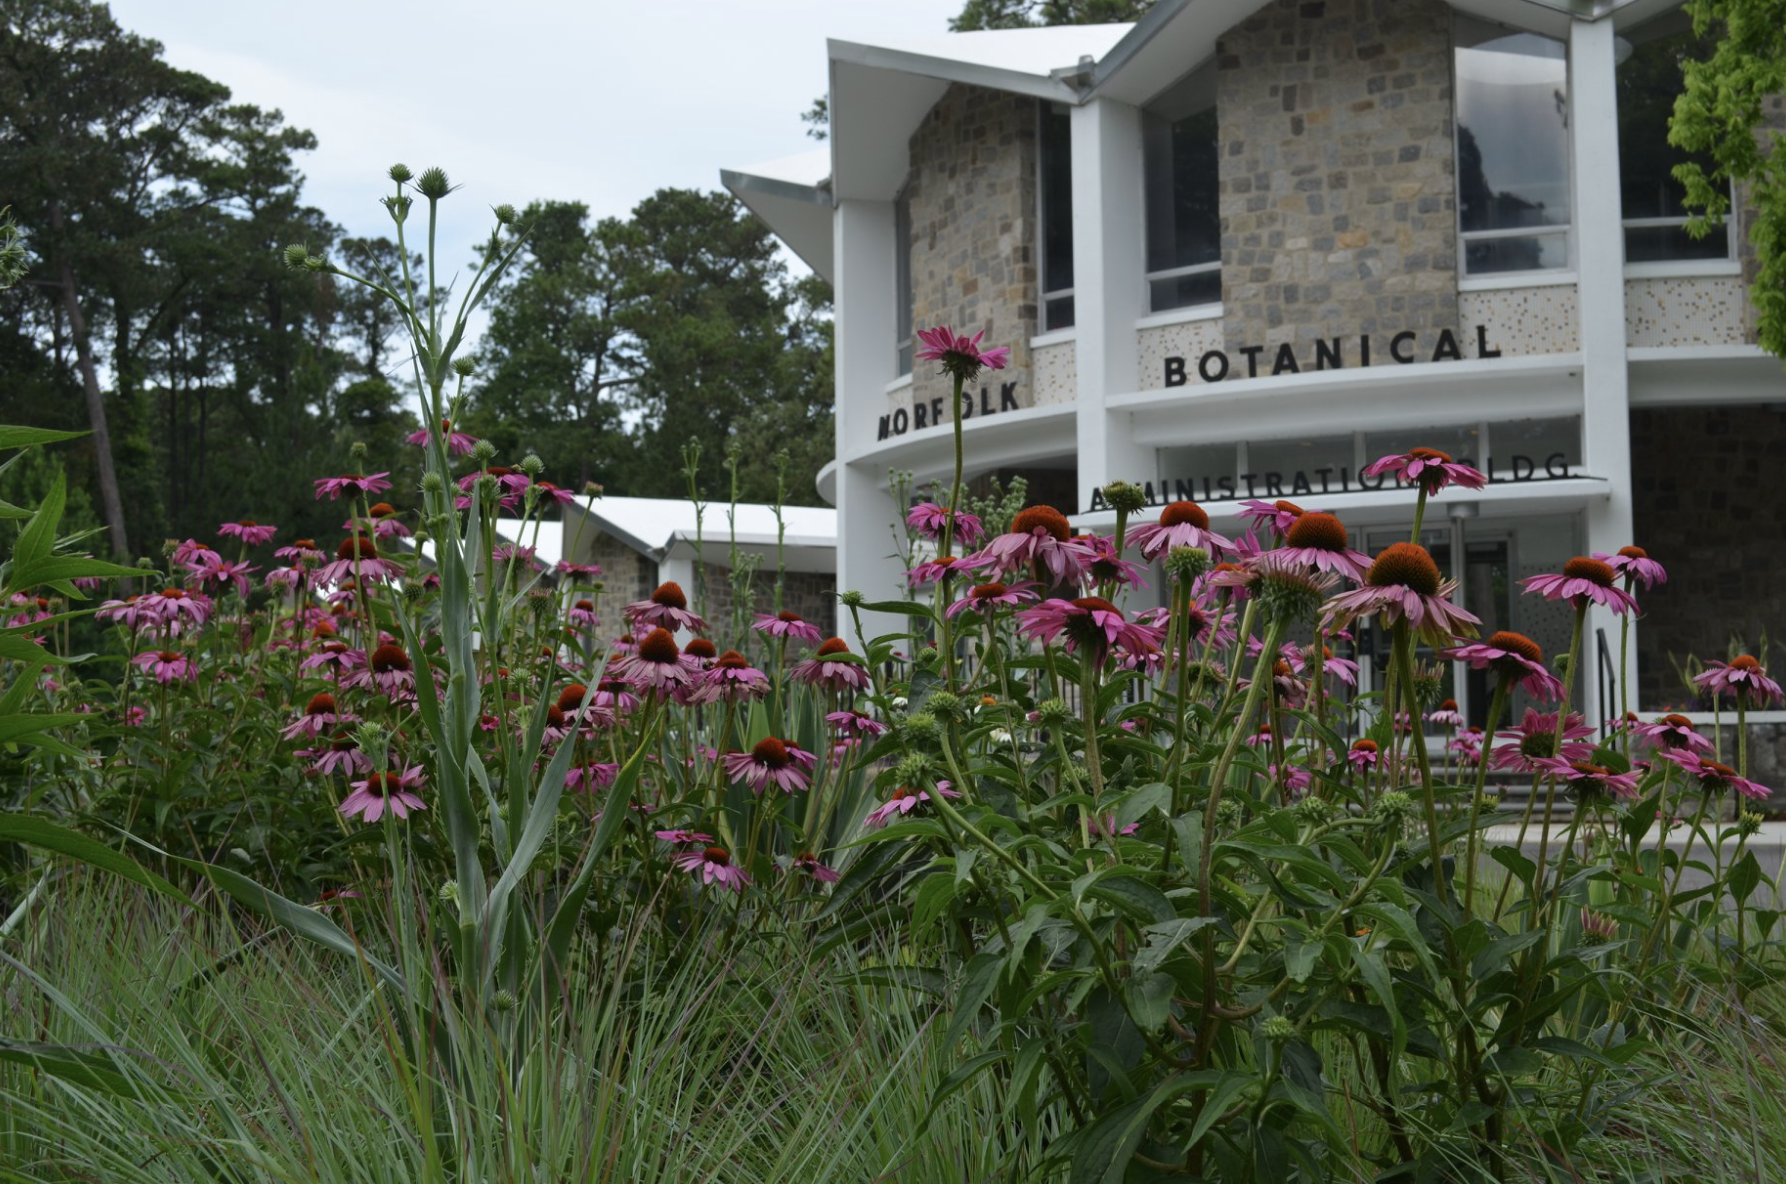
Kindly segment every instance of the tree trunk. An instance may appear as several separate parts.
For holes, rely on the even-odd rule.
[[[65,244],[60,244],[57,252],[63,307],[67,316],[82,378],[92,436],[102,503],[114,557],[126,557],[129,552],[123,508],[113,458],[104,402],[90,342],[87,323],[80,308],[72,265]],[[63,221],[60,205],[52,203],[50,211],[51,230],[60,237]]]

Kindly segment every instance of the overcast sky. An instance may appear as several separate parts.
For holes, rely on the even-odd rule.
[[[308,0],[301,4],[248,0],[110,0],[121,26],[164,43],[167,60],[227,84],[237,100],[283,110],[288,123],[315,132],[319,150],[301,158],[307,200],[355,235],[388,234],[392,227],[377,199],[390,188],[383,173],[396,160],[416,170],[439,164],[462,189],[443,206],[442,263],[462,267],[491,225],[490,206],[542,198],[583,201],[595,216],[621,215],[662,186],[719,189],[719,171],[812,149],[799,116],[827,87],[826,37],[871,42],[944,32],[963,0],[493,0]]]

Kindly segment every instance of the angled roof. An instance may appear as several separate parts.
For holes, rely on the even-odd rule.
[[[588,512],[592,525],[659,563],[668,558],[693,558],[698,527],[694,505],[685,499],[606,497],[579,505]],[[773,506],[745,502],[735,506],[736,518],[729,518],[734,508],[718,501],[706,503],[698,531],[704,561],[724,565],[734,540],[743,552],[764,557],[773,563],[777,545],[777,524]],[[782,556],[791,570],[834,571],[837,539],[836,511],[828,507],[785,506],[781,511],[786,534],[782,541]]]

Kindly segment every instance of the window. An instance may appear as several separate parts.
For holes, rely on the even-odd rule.
[[[1071,166],[1071,134],[1069,109],[1063,104],[1041,102],[1039,117],[1039,181],[1041,258],[1042,324],[1044,331],[1068,328],[1075,324],[1073,290],[1074,285]]]
[[[909,199],[903,191],[895,200],[895,250],[894,269],[896,289],[895,298],[897,365],[897,376],[911,375],[914,361],[913,294],[911,260],[913,237]]]
[[[1509,30],[1467,18],[1458,18],[1455,65],[1459,228],[1466,275],[1565,269],[1570,266],[1570,195],[1567,58],[1564,43],[1535,34]]]
[[[1696,240],[1685,231],[1684,187],[1671,175],[1676,164],[1698,162],[1709,174],[1715,165],[1708,155],[1690,153],[1668,144],[1668,124],[1676,99],[1683,89],[1681,63],[1685,58],[1707,59],[1713,48],[1695,37],[1687,14],[1678,11],[1640,26],[1618,39],[1616,76],[1622,210],[1626,263],[1640,263],[1729,259],[1730,253],[1729,225],[1714,226],[1706,236]]]
[[[1147,278],[1152,312],[1220,302],[1221,298],[1220,221],[1214,68],[1206,67],[1193,72],[1149,105],[1143,115],[1143,135]]]

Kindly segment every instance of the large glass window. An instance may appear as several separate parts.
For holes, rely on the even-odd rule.
[[[902,376],[911,374],[914,360],[913,293],[911,262],[913,235],[909,199],[903,191],[895,201],[895,252],[894,267],[896,290],[895,298],[897,374]]]
[[[1143,120],[1147,279],[1153,312],[1221,301],[1219,188],[1214,69],[1206,67],[1192,73],[1146,107]]]
[[[1466,275],[1562,269],[1570,266],[1570,204],[1568,72],[1565,46],[1561,41],[1459,17],[1456,42],[1456,94],[1459,227]]]
[[[1063,104],[1041,102],[1039,118],[1039,178],[1041,245],[1042,326],[1044,330],[1064,329],[1074,325],[1074,299],[1071,161],[1071,134],[1069,109]]]
[[[1621,36],[1617,44],[1618,62],[1616,75],[1622,212],[1627,263],[1729,259],[1731,238],[1727,224],[1714,227],[1704,238],[1694,239],[1685,230],[1684,188],[1671,174],[1676,164],[1699,163],[1709,174],[1714,166],[1708,155],[1690,153],[1668,144],[1668,123],[1683,87],[1681,62],[1709,57],[1712,47],[1694,36],[1689,17],[1678,12],[1645,23]]]

